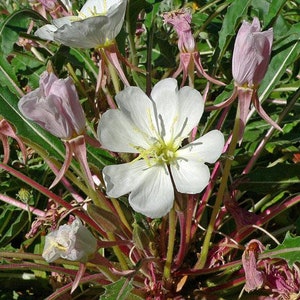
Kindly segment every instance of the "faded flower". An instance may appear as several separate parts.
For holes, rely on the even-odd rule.
[[[66,224],[59,227],[58,230],[55,230],[46,235],[45,240],[45,244],[44,249],[42,255],[44,259],[48,262],[52,262],[60,258],[67,259],[67,260],[84,262],[88,261],[89,257],[96,252],[97,248],[97,240],[87,228],[83,226],[80,220],[77,217],[70,226]]]

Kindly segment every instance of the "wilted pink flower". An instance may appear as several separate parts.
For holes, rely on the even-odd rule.
[[[266,288],[269,292],[270,297],[265,300],[276,299],[299,299],[300,283],[300,275],[298,267],[289,268],[286,262],[284,261],[277,264],[271,262],[267,264],[266,273]]]
[[[257,289],[261,288],[264,282],[264,277],[263,272],[258,270],[257,267],[257,258],[258,254],[262,252],[264,249],[264,247],[260,241],[256,240],[251,240],[247,245],[245,250],[242,256],[242,262],[245,274],[246,281],[245,286],[245,291],[249,292],[254,290]]]
[[[19,109],[25,117],[37,123],[42,127],[54,135],[64,140],[68,140],[83,133],[85,129],[85,116],[78,97],[75,86],[71,78],[63,79],[59,79],[52,73],[44,72],[40,78],[40,87],[22,97],[18,105]]]
[[[238,86],[252,88],[260,84],[260,83],[264,77],[268,67],[271,51],[273,39],[273,29],[271,28],[266,31],[261,31],[260,23],[256,16],[253,20],[252,24],[244,21],[237,34],[234,47],[232,62],[232,72],[235,83]]]
[[[182,52],[189,52],[191,53],[195,51],[195,40],[193,36],[190,24],[191,24],[192,17],[188,10],[182,9],[176,11],[164,14],[164,21],[169,24],[172,24],[178,35],[178,47],[181,53]]]
[[[60,226],[58,230],[53,231],[46,235],[44,248],[42,256],[48,262],[52,262],[61,257],[62,258],[73,261],[79,261],[84,262],[88,261],[89,257],[96,252],[97,248],[97,240],[87,228],[83,226],[80,220],[76,218],[71,225],[67,224]]]
[[[191,27],[191,23],[192,17],[190,12],[186,9],[181,9],[166,13],[163,16],[165,23],[173,25],[173,26],[177,33],[178,37],[178,46],[180,53],[180,63],[179,67],[172,77],[176,78],[183,71],[183,80],[182,84],[183,86],[188,76],[193,77],[194,69],[196,69],[198,76],[203,76],[208,80],[216,84],[223,85],[223,83],[209,76],[204,70],[201,61],[200,55],[196,48],[196,44],[192,32]],[[189,85],[193,85],[191,81]]]

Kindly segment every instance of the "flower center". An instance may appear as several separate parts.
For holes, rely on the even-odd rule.
[[[142,148],[138,148],[138,149],[140,153],[139,155],[134,161],[141,159],[145,160],[149,166],[165,164],[171,165],[176,160],[178,147],[175,143],[171,142],[167,144],[164,141],[160,140],[162,141],[157,141],[151,145],[151,147],[147,149]]]

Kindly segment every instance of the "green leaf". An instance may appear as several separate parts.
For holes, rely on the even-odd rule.
[[[17,82],[18,82],[17,78],[15,74],[12,70],[11,66],[7,61],[5,58],[0,55],[0,75],[1,73],[0,80],[0,84],[2,87],[6,87],[12,92],[17,95],[22,95],[23,92],[22,91],[18,86]]]
[[[14,239],[21,231],[27,224],[28,220],[28,212],[26,211],[21,211],[12,206],[2,206],[5,208],[0,216],[0,219],[1,223],[6,225],[7,226],[2,226],[0,234],[1,237],[0,242],[0,247],[4,247]]]
[[[274,90],[275,86],[279,83],[282,76],[285,73],[288,66],[294,63],[298,56],[299,58],[300,50],[300,45],[299,41],[298,41],[291,45],[285,45],[281,52],[277,53],[272,59],[269,65],[267,72],[261,85],[259,89],[260,100],[262,101],[266,99],[270,93]]]
[[[291,165],[285,164],[278,164],[273,167],[265,168],[257,168],[252,172],[248,174],[245,178],[241,180],[241,184],[239,186],[239,190],[252,191],[259,193],[271,193],[275,192],[277,193],[282,190],[286,189],[291,186],[295,184],[299,184],[300,180],[300,165],[296,164]]]
[[[121,279],[111,284],[104,287],[105,288],[105,292],[102,296],[101,295],[99,300],[126,300],[133,299],[131,300],[138,299],[143,299],[130,293],[132,291],[133,287],[132,283],[126,278],[121,278]]]
[[[8,54],[12,52],[14,44],[18,39],[20,32],[26,32],[28,27],[28,23],[30,19],[43,20],[44,22],[48,22],[41,15],[34,11],[29,9],[23,9],[8,16],[5,20],[0,27],[1,45],[1,49],[4,54]]]
[[[265,26],[270,25],[274,19],[278,16],[282,8],[286,3],[286,0],[279,0],[275,1],[270,1],[269,4],[269,8],[268,13],[263,15],[264,21]]]
[[[31,55],[26,54],[22,53],[17,53],[11,62],[11,66],[15,69],[15,74],[19,75],[22,80],[24,78],[29,81],[25,83],[29,85],[29,86],[33,87],[37,87],[39,84],[40,75],[44,70],[44,63],[43,63]]]
[[[299,262],[300,262],[300,236],[296,236],[296,237],[291,236],[290,232],[287,232],[283,242],[275,248],[273,249],[264,251],[263,254],[268,254],[268,257],[273,258],[280,258],[286,260],[290,268],[291,268],[294,263]]]
[[[240,23],[242,17],[246,15],[248,8],[252,1],[253,0],[248,0],[244,1],[226,1],[232,4],[228,7],[227,12],[224,18],[223,24],[219,34],[220,38],[219,39],[219,45],[218,45],[221,52],[221,54],[225,52],[228,45],[232,36],[236,35],[237,28]]]

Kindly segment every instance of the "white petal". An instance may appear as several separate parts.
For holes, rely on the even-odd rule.
[[[53,25],[48,24],[44,26],[43,26],[37,30],[34,34],[40,38],[43,39],[47,40],[54,41],[54,33],[57,29],[57,27]]]
[[[179,118],[176,124],[177,129],[176,130],[179,135],[183,137],[187,136],[195,126],[197,126],[203,113],[204,109],[204,101],[201,95],[197,90],[187,86],[185,86],[179,90],[178,95],[178,104]]]
[[[122,1],[123,2],[125,1],[115,0],[106,0],[102,1],[96,0],[88,0],[83,6],[80,11],[83,15],[87,16],[87,17],[91,15],[91,13],[103,14],[107,14],[108,10],[114,9],[117,5],[118,7]]]
[[[167,214],[173,206],[174,198],[174,192],[170,176],[167,169],[162,166],[155,166],[149,167],[143,159],[136,162],[118,165],[106,166],[103,170],[104,177],[106,184],[108,196],[116,198],[129,193],[129,202],[134,210],[152,218],[158,218]]]
[[[160,81],[153,87],[151,94],[151,98],[155,104],[155,108],[157,117],[157,126],[161,135],[166,142],[170,141],[174,135],[174,123],[177,119],[180,113],[178,109],[178,92],[177,81],[172,78],[168,78]]]
[[[75,21],[69,24],[65,24],[57,29],[54,35],[54,39],[59,42],[70,47],[85,48],[93,48],[103,44],[108,41],[107,40],[109,31],[105,27],[108,22],[108,17],[104,16],[97,16],[84,19],[79,21]]]
[[[224,136],[219,130],[214,130],[209,132],[203,136],[177,151],[177,155],[188,160],[192,160],[202,162],[214,163],[220,156],[222,152],[224,145]]]
[[[139,129],[135,127],[133,123],[118,109],[112,109],[105,112],[100,119],[97,132],[98,133],[98,137],[102,146],[109,150],[116,152],[121,152],[136,153],[140,152],[133,146],[147,147],[148,146],[140,133]]]
[[[203,162],[183,159],[179,159],[176,166],[175,164],[171,165],[171,171],[176,188],[178,192],[192,194],[198,193],[202,191],[206,187],[209,182],[210,174],[209,169]]]
[[[138,160],[140,161],[133,162],[117,165],[110,165],[103,168],[103,174],[106,186],[106,192],[109,197],[117,198],[123,195],[130,193],[143,179],[143,173],[147,166],[143,160]]]
[[[165,216],[171,209],[173,205],[174,201],[174,191],[169,172],[167,168],[163,166],[154,166],[144,171],[143,178],[135,188],[129,196],[129,202],[133,209],[138,212],[143,214],[151,218],[159,218]]]
[[[155,136],[155,128],[153,128],[155,120],[153,109],[153,104],[146,94],[138,87],[128,87],[116,95],[116,101],[120,109],[132,122],[140,131],[145,133],[146,136]]]

